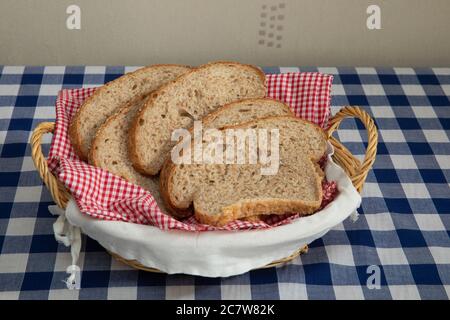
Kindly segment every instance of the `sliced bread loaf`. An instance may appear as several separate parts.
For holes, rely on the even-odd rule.
[[[159,178],[155,176],[153,177],[145,176],[136,171],[129,160],[127,149],[127,135],[132,120],[145,101],[145,98],[138,98],[133,101],[124,107],[117,113],[109,117],[97,132],[93,140],[91,150],[89,156],[89,162],[93,165],[104,169],[142,187],[151,192],[161,209],[166,213],[170,213],[177,217],[184,217],[190,215],[192,211],[188,210],[167,210],[161,198],[159,187]],[[288,106],[278,101],[270,99],[249,99],[227,105],[219,109],[203,119],[203,125],[208,128],[234,124],[268,116],[283,115],[293,115]]]
[[[259,119],[235,126],[222,128],[222,132],[228,129],[278,129],[279,135],[279,165],[278,172],[274,175],[261,175],[261,163],[251,164],[175,164],[168,158],[160,175],[161,191],[165,200],[173,208],[185,209],[193,204],[196,217],[200,222],[218,226],[223,225],[231,221],[251,216],[269,214],[282,214],[290,212],[312,213],[320,207],[322,196],[321,182],[323,178],[323,174],[316,162],[324,155],[326,147],[326,136],[321,128],[309,122],[294,117],[284,116]]]
[[[216,62],[202,66],[187,73],[153,93],[145,105],[133,121],[129,136],[129,148],[131,160],[135,168],[142,173],[153,175],[158,174],[166,157],[174,144],[171,140],[172,130],[190,127],[194,120],[199,120],[219,107],[231,102],[247,98],[261,98],[265,96],[265,75],[261,70],[255,67],[232,62]]]
[[[188,67],[176,65],[155,65],[139,69],[134,72],[129,73],[112,81],[97,89],[93,95],[86,100],[72,120],[69,129],[69,136],[75,151],[82,160],[87,160],[92,140],[97,130],[106,119],[127,103],[136,98],[147,94],[157,89],[163,84],[176,78],[190,69]]]
[[[226,126],[230,126],[239,124],[253,120],[273,116],[295,116],[287,105],[279,101],[267,98],[260,98],[258,99],[247,99],[234,102],[224,106],[209,114],[202,119],[202,125],[204,129],[213,128],[222,128]],[[164,199],[164,196],[168,193],[162,193],[162,196],[165,201],[166,207],[169,208],[172,215],[179,218],[183,218],[192,214],[192,210],[189,208],[177,208],[170,205],[171,204],[170,199]],[[252,217],[250,221],[256,221],[259,217]],[[193,130],[191,126],[190,130],[191,134]],[[165,188],[163,185],[161,188]]]

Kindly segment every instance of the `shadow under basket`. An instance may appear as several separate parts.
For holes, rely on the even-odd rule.
[[[377,129],[371,116],[361,108],[354,106],[345,106],[329,120],[329,127],[325,131],[328,139],[334,148],[333,160],[347,173],[356,189],[361,192],[367,175],[375,160],[376,156],[378,137]],[[35,128],[31,137],[31,141],[32,159],[42,179],[49,190],[55,202],[60,208],[65,209],[68,202],[71,196],[69,192],[59,180],[50,172],[45,158],[42,152],[41,141],[44,134],[54,132],[55,122],[42,122]],[[362,163],[344,146],[332,135],[338,128],[343,119],[352,117],[357,118],[363,123],[367,131],[367,147],[364,159]],[[125,259],[113,252],[108,252],[117,260],[134,268],[150,272],[161,272],[160,270],[145,266],[135,260],[129,260]],[[308,251],[308,247],[306,246],[295,251],[289,256],[271,263],[262,268],[267,268],[277,266],[287,263],[300,255]]]

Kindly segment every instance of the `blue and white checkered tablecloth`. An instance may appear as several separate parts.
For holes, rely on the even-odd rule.
[[[334,113],[345,105],[360,105],[374,117],[380,133],[377,159],[364,187],[360,219],[356,222],[347,221],[310,245],[309,252],[283,267],[259,270],[228,278],[206,278],[182,275],[167,275],[136,271],[112,259],[107,252],[93,240],[84,237],[79,265],[82,271],[81,290],[68,291],[62,280],[67,279],[66,268],[71,262],[69,250],[55,241],[51,227],[55,219],[47,210],[52,200],[33,166],[28,142],[33,128],[41,121],[54,121],[54,104],[59,89],[98,86],[136,68],[128,67],[86,67],[82,66],[30,67],[0,66],[0,299],[171,299],[175,298],[198,299],[347,299],[448,299],[450,295],[450,101],[450,68],[300,68],[301,71],[319,71],[334,75],[332,107]],[[345,120],[337,135],[355,155],[363,155],[366,132],[361,124],[353,120]],[[380,271],[381,287],[369,289],[367,280],[377,265]],[[299,68],[277,68],[264,68],[267,73],[299,71]],[[48,152],[50,136],[45,139],[44,152]]]

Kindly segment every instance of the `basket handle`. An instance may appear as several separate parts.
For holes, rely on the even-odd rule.
[[[335,154],[333,157],[336,162],[341,165],[350,177],[353,184],[358,191],[361,192],[368,173],[372,166],[375,160],[377,151],[378,135],[377,128],[373,120],[367,112],[360,107],[354,106],[347,106],[343,108],[330,119],[328,128],[326,133],[331,143],[335,149]],[[346,118],[354,117],[360,119],[364,125],[368,133],[368,143],[364,159],[362,163],[350,153],[350,151],[331,135],[339,128],[340,123]]]
[[[66,207],[69,198],[69,194],[64,186],[49,170],[47,162],[42,152],[41,141],[44,134],[50,133],[54,133],[55,123],[53,122],[42,122],[35,128],[32,134],[30,142],[31,146],[31,153],[32,159],[37,170],[41,178],[49,190],[55,202],[59,207],[63,209]]]

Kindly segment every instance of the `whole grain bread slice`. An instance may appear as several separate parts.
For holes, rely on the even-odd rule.
[[[253,66],[230,62],[216,62],[201,66],[183,75],[175,81],[164,86],[152,94],[148,101],[133,121],[129,136],[129,147],[131,160],[135,168],[144,174],[155,175],[159,172],[169,152],[175,143],[171,139],[172,130],[190,127],[194,120],[199,120],[211,112],[228,103],[246,98],[261,98],[265,96],[266,89],[265,84],[265,75],[261,70]]]
[[[160,87],[163,84],[174,79],[191,69],[189,67],[178,65],[154,65],[148,67],[142,68],[111,81],[96,90],[94,94],[85,101],[72,120],[69,129],[69,136],[76,154],[83,160],[87,160],[91,144],[97,130],[103,123],[106,119],[127,103],[136,98],[146,95]]]
[[[259,119],[235,126],[222,128],[222,132],[228,129],[279,129],[279,169],[275,175],[261,175],[261,163],[253,164],[174,164],[171,159],[167,159],[160,176],[161,191],[166,202],[173,208],[185,209],[193,205],[196,217],[200,222],[218,226],[223,225],[231,221],[257,215],[274,214],[282,214],[292,212],[298,212],[309,215],[319,208],[322,198],[321,182],[324,176],[316,162],[324,155],[326,147],[326,136],[321,128],[307,121],[293,117],[284,116]]]
[[[287,105],[279,101],[268,98],[254,98],[242,100],[228,104],[205,116],[201,121],[204,129],[215,128],[219,129],[224,127],[231,126],[270,116],[290,116],[294,117],[295,115]],[[191,215],[193,212],[191,207],[185,208],[178,208],[171,206],[171,202],[169,198],[166,199],[167,193],[161,192],[162,197],[165,202],[166,208],[168,208],[172,215],[178,218],[184,218]],[[259,217],[251,217],[250,221],[257,221]],[[160,189],[166,189],[165,185],[161,185]],[[193,131],[192,126],[189,130],[192,135]],[[160,183],[165,181],[163,178]],[[163,174],[164,170],[160,172]]]

